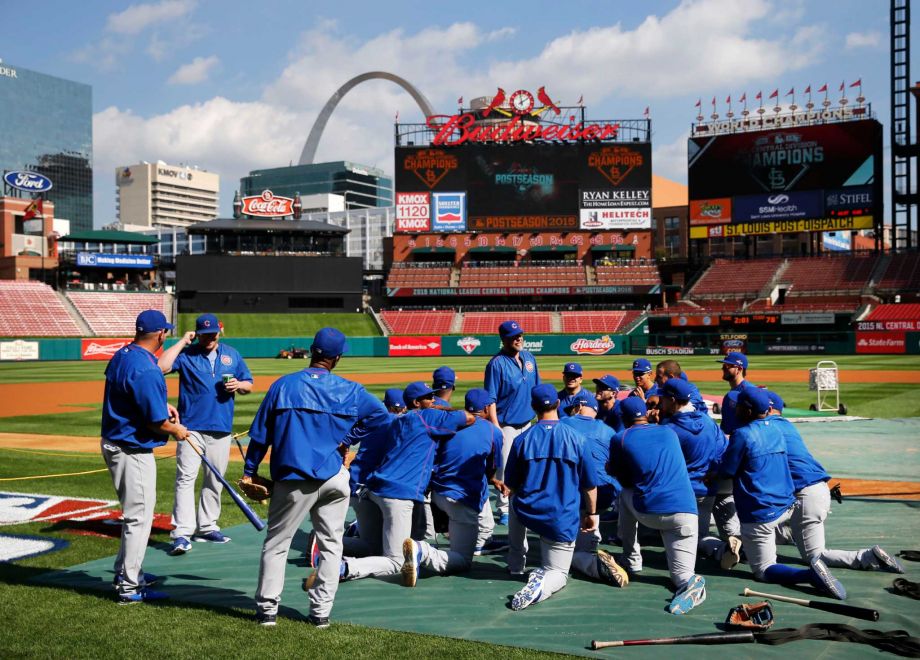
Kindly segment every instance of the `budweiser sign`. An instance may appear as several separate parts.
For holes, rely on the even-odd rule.
[[[565,125],[550,123],[543,124],[533,120],[525,120],[524,116],[518,115],[505,122],[481,124],[472,112],[453,115],[432,115],[427,118],[426,123],[435,133],[431,144],[435,146],[457,146],[467,143],[545,141],[555,140],[568,141],[616,139],[619,129],[619,124],[608,124],[576,123]]]
[[[570,350],[579,355],[602,355],[607,353],[615,347],[615,344],[607,334],[601,337],[595,339],[577,338],[570,346]]]
[[[108,360],[115,355],[118,350],[131,343],[132,339],[82,339],[82,354],[81,356],[83,360]]]
[[[257,196],[247,196],[242,198],[242,215],[265,217],[276,217],[293,216],[294,212],[293,206],[295,201],[291,198],[275,196],[270,190],[266,190]]]

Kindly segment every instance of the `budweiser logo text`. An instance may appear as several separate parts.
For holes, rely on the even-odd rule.
[[[509,121],[495,124],[476,125],[476,118],[471,112],[455,115],[432,115],[427,118],[427,125],[436,132],[431,144],[439,146],[456,146],[469,142],[508,142],[546,140],[556,140],[571,141],[583,139],[587,140],[616,138],[619,130],[619,124],[574,124],[570,125],[525,123],[523,116],[516,116]]]

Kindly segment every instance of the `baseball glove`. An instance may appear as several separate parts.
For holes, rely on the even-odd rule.
[[[757,631],[764,631],[769,629],[774,623],[774,619],[772,607],[769,601],[763,601],[758,603],[748,604],[742,604],[730,610],[726,619],[726,623],[729,627],[734,628]]]
[[[273,486],[273,481],[259,476],[255,474],[248,480],[240,479],[237,483],[240,489],[249,499],[259,502],[263,501],[271,497]]]

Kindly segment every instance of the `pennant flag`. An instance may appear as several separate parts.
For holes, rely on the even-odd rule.
[[[762,92],[760,91],[759,90],[757,94],[755,97],[756,100],[762,100]]]
[[[399,116],[399,111],[397,110],[395,114],[395,122],[399,123],[398,122]]]
[[[695,107],[701,107],[701,99],[698,99],[698,100],[695,105]]]
[[[778,89],[774,89],[774,91],[770,94],[769,98],[778,98]]]
[[[643,113],[645,117],[649,117],[650,110],[649,106],[646,106],[644,113]]]
[[[845,88],[845,81],[842,81],[840,85],[839,90],[840,92],[844,92]]]
[[[746,102],[746,93],[747,92],[743,93],[740,99],[740,102]]]
[[[818,89],[818,93],[825,92],[823,93],[827,93],[828,89],[828,86],[826,82],[822,87]]]
[[[726,100],[726,104],[730,105],[731,103],[731,96],[729,95]]]
[[[24,221],[40,216],[44,217],[43,206],[43,200],[39,198],[33,200],[31,204],[26,209],[23,218]]]
[[[462,106],[463,102],[463,98],[462,96],[458,98],[457,103],[457,104]]]
[[[809,84],[804,91],[804,93],[811,94],[811,88],[810,84]]]
[[[788,96],[796,94],[795,93],[794,88],[791,88],[788,93],[784,96]]]
[[[576,105],[580,106],[583,105],[583,95],[581,95],[578,100]]]
[[[861,78],[859,79],[853,83],[850,84],[850,87],[861,87]]]

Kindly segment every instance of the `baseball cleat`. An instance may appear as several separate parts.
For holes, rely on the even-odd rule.
[[[152,586],[158,583],[160,579],[159,576],[148,573],[143,573],[143,582],[146,587]],[[113,586],[117,587],[124,582],[124,573],[117,573],[113,579]]]
[[[307,622],[314,627],[318,629],[324,629],[330,627],[330,622],[329,617],[320,617],[312,615],[308,615]]]
[[[699,575],[694,575],[674,596],[668,607],[668,611],[672,614],[676,615],[685,614],[706,600],[705,579]]]
[[[184,554],[192,549],[192,545],[188,538],[184,537],[179,537],[174,539],[168,552],[169,556],[178,556]]]
[[[259,625],[266,627],[272,627],[276,625],[276,615],[272,614],[268,614],[263,612],[257,612],[256,618]]]
[[[138,603],[155,601],[169,599],[168,593],[147,589],[143,589],[131,594],[125,594],[119,595],[118,602],[121,605],[128,605]]]
[[[720,563],[722,569],[727,571],[735,567],[741,560],[742,540],[738,537],[731,535],[726,543]]]
[[[837,599],[842,600],[846,600],[846,591],[841,582],[832,575],[823,560],[819,559],[815,559],[811,561],[811,567],[815,580],[814,585],[822,589],[827,593]]]
[[[507,526],[508,524],[508,512],[503,512],[505,513],[501,513],[498,520],[498,524],[501,525]]]
[[[311,531],[308,537],[308,541],[307,545],[309,566],[313,568],[317,568],[319,561],[319,548],[315,531]]]
[[[217,530],[213,530],[211,531],[194,535],[191,539],[196,542],[208,542],[218,544],[224,544],[230,542],[231,538],[223,534]]]
[[[528,576],[527,584],[513,596],[511,603],[511,609],[517,611],[521,610],[541,600],[543,596],[543,580],[545,576],[545,571],[541,568],[535,568]]]
[[[617,564],[613,556],[609,553],[601,549],[597,549],[597,568],[600,579],[605,582],[621,588],[626,587],[629,583],[629,578],[627,572]]]
[[[474,551],[474,556],[480,556],[499,553],[507,550],[509,546],[507,542],[500,541],[493,538],[480,547],[476,547]]]
[[[898,560],[891,556],[882,548],[878,545],[874,545],[871,549],[874,556],[878,562],[881,569],[894,573],[902,574],[906,571]]]
[[[401,569],[403,585],[407,587],[412,587],[416,586],[422,555],[422,551],[421,544],[410,538],[404,540],[402,548],[403,550],[404,563]]]

